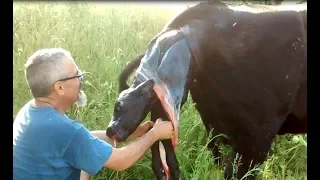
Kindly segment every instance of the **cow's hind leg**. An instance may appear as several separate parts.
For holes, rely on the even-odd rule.
[[[292,134],[303,134],[307,133],[307,79],[304,79],[300,84],[294,103],[291,110],[288,114],[278,133],[278,135]]]
[[[261,119],[261,117],[258,124],[254,123],[244,123],[247,122],[253,122],[246,119],[242,119],[237,122],[242,123],[236,125],[234,130],[230,136],[232,144],[232,156],[227,164],[224,175],[226,179],[231,179],[233,176],[240,180],[243,176],[247,177],[242,179],[254,180],[256,176],[256,171],[252,170],[257,165],[263,164],[271,147],[273,141],[276,135],[284,121],[284,117],[273,117],[269,118]],[[239,158],[235,160],[237,153]],[[236,171],[234,171],[234,167],[238,167]],[[234,120],[229,122],[235,122]]]
[[[229,140],[225,135],[220,133],[214,129],[210,131],[208,129],[207,131],[210,138],[210,142],[208,144],[208,149],[211,150],[214,157],[214,159],[216,163],[220,163],[221,157],[222,159],[222,154],[219,149],[219,146],[223,144],[224,145],[231,145]]]
[[[267,140],[262,138],[260,140],[257,136],[255,141],[254,138],[249,138],[253,140],[250,143],[249,139],[239,139],[237,145],[233,145],[233,148],[232,155],[227,164],[224,175],[225,179],[232,179],[232,177],[236,177],[237,179],[241,179],[254,180],[256,175],[256,173],[253,168],[257,165],[259,165],[263,163],[271,147],[272,142],[271,138]],[[243,178],[243,176],[246,176],[246,178]]]
[[[214,157],[214,160],[218,163],[219,163],[222,156],[222,155],[219,150],[219,146],[217,146],[221,143],[224,144],[229,144],[229,142],[226,137],[218,132],[210,123],[210,122],[213,118],[209,115],[204,114],[200,114],[202,121],[206,129],[207,133],[207,134],[210,138],[210,141],[207,146],[209,150],[211,150]]]

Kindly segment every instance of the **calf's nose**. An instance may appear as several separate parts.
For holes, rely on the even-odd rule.
[[[111,126],[107,128],[106,130],[106,134],[111,140],[114,136],[115,134],[116,136],[116,132],[113,128],[113,126],[112,128]]]

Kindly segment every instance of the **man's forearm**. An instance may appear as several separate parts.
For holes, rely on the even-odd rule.
[[[145,134],[138,139],[138,140],[118,149],[116,148],[113,153],[115,157],[120,157],[122,158],[117,158],[113,161],[108,160],[108,164],[105,164],[104,166],[111,169],[119,171],[129,168],[129,167],[144,155],[153,144],[154,142],[158,140],[153,130],[151,130]],[[113,145],[113,141],[109,138],[106,136],[105,131],[101,130],[97,130],[95,131],[91,131],[92,134],[100,139],[105,141]],[[131,138],[136,136],[135,135],[131,135]]]
[[[129,141],[138,137],[140,137],[134,133],[129,136],[128,137],[126,140],[127,141]]]
[[[112,145],[114,145],[114,142],[107,136],[106,135],[106,131],[104,130],[94,130],[96,131],[91,131],[92,134],[102,140]],[[127,141],[129,141],[138,137],[138,135],[134,133],[129,136],[126,140]]]
[[[121,163],[124,163],[124,169],[126,169],[129,167],[143,156],[157,140],[157,138],[153,130],[151,130],[142,136],[136,141],[131,143],[126,146],[119,149],[121,154],[123,155],[123,160],[125,160]]]
[[[94,130],[96,131],[91,131],[92,134],[102,140],[112,145],[113,145],[114,142],[109,138],[108,137],[106,134],[106,131],[104,130]]]

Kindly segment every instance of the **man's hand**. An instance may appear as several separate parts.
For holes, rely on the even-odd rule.
[[[169,121],[163,121],[160,119],[158,119],[154,125],[152,129],[151,129],[156,136],[158,140],[171,139],[174,137],[174,129],[172,123]]]
[[[144,123],[140,124],[137,128],[126,140],[126,141],[134,139],[138,137],[140,137],[147,133],[154,125],[155,124],[151,121],[147,121]]]

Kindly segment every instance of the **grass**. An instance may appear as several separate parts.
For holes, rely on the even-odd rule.
[[[87,73],[85,77],[85,90],[88,96],[88,107],[81,109],[73,108],[67,112],[68,116],[81,121],[91,130],[102,129],[106,128],[111,117],[114,102],[117,96],[118,84],[117,77],[126,62],[145,50],[152,37],[159,32],[172,15],[176,13],[177,9],[172,9],[157,8],[153,6],[119,5],[109,4],[99,7],[92,4],[60,3],[59,4],[14,2],[14,62],[14,115],[31,97],[24,78],[24,63],[29,56],[40,48],[61,47],[69,50],[80,68]],[[182,173],[182,179],[195,180],[222,179],[226,159],[220,165],[213,163],[212,153],[205,148],[209,139],[206,135],[204,127],[194,107],[190,98],[181,111],[180,141],[176,151]],[[283,136],[277,137],[267,161],[257,169],[259,173],[258,179],[265,180],[291,180],[295,179],[300,180],[306,179],[306,151],[307,147],[306,136]],[[127,179],[132,180],[155,179],[151,167],[151,155],[150,151],[130,168],[122,172],[114,172],[110,170],[102,170],[92,178],[97,180],[104,179],[123,180]],[[225,154],[231,151],[229,147],[221,146],[221,151]]]

